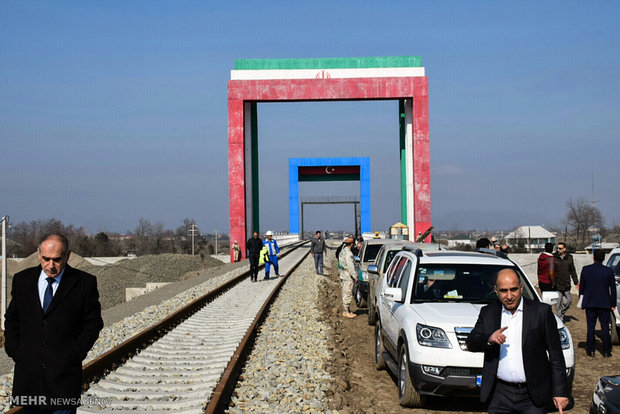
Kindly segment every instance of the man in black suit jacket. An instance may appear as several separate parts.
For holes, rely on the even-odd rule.
[[[593,252],[594,263],[583,267],[579,285],[579,294],[583,295],[582,304],[582,308],[586,308],[587,330],[587,343],[586,352],[588,356],[595,357],[595,334],[594,334],[597,318],[601,326],[601,333],[603,344],[603,357],[610,358],[612,349],[610,333],[608,327],[610,323],[610,314],[612,310],[615,310],[617,298],[614,273],[612,269],[602,264],[606,255],[599,249]]]
[[[103,325],[96,280],[94,276],[71,267],[67,263],[70,254],[66,237],[58,234],[51,234],[43,237],[39,245],[39,259],[41,266],[30,268],[16,274],[13,279],[12,298],[6,313],[5,326],[5,351],[15,362],[12,399],[13,404],[27,406],[27,412],[39,413],[43,409],[63,413],[75,412],[81,393],[81,369],[83,360],[96,340]]]
[[[468,350],[474,352],[484,352],[484,360],[481,389],[481,401],[489,404],[489,413],[546,413],[546,407],[552,400],[561,413],[568,403],[566,369],[555,317],[548,305],[522,297],[523,286],[514,270],[510,269],[502,269],[497,276],[495,290],[501,302],[492,303],[482,308],[475,326],[466,341]]]

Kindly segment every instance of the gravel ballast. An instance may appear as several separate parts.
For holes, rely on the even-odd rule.
[[[332,377],[323,367],[330,356],[327,344],[330,327],[321,321],[317,304],[320,282],[325,276],[315,275],[313,259],[309,256],[289,278],[280,292],[260,330],[232,398],[228,413],[262,412],[277,413],[306,412],[330,413],[326,394],[332,383]]]

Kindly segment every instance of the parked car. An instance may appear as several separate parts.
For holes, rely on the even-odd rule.
[[[391,239],[387,239],[377,254],[374,264],[377,268],[377,273],[371,273],[367,271],[368,281],[368,294],[367,298],[368,314],[368,321],[369,325],[375,325],[377,312],[376,311],[376,300],[377,282],[379,279],[387,270],[394,256],[405,246],[410,245],[414,245],[414,243],[406,240]]]
[[[610,332],[612,340],[612,344],[620,345],[620,248],[614,248],[609,254],[605,262],[605,265],[613,269],[615,276],[617,299],[616,309],[611,314]]]
[[[380,279],[381,291],[377,298],[377,322],[375,326],[375,363],[377,369],[389,368],[398,379],[398,393],[401,406],[422,407],[427,396],[478,396],[482,379],[483,353],[474,353],[467,351],[466,340],[477,320],[480,310],[484,305],[499,300],[494,290],[495,277],[498,271],[505,268],[511,268],[517,273],[524,286],[523,297],[538,301],[542,300],[521,268],[506,257],[501,257],[492,250],[485,252],[426,251],[405,247],[403,251],[397,253],[387,271]],[[573,342],[569,330],[557,316],[556,321],[566,365],[571,392],[575,363]],[[557,300],[557,292],[544,292],[542,301],[549,304]],[[377,266],[369,266],[368,271],[379,274]]]
[[[388,239],[379,251],[375,260],[375,264],[377,268],[377,273],[368,272],[368,296],[367,300],[368,312],[368,321],[369,325],[375,325],[377,313],[376,310],[376,299],[381,291],[381,284],[377,282],[387,270],[394,256],[406,246],[416,247],[426,250],[441,250],[442,246],[438,244],[432,244],[416,243],[406,240]]]
[[[386,243],[386,239],[374,239],[365,240],[363,243],[356,260],[358,263],[358,279],[353,288],[353,296],[357,306],[360,308],[366,306],[368,291],[368,274],[367,269],[368,265],[373,264],[378,253],[381,247]]]
[[[590,414],[620,414],[620,375],[615,376],[605,376],[601,377],[596,386],[590,407]]]

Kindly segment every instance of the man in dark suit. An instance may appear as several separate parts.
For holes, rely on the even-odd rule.
[[[258,232],[254,231],[251,238],[246,242],[246,247],[250,264],[250,270],[251,282],[256,282],[259,270],[259,261],[260,253],[263,247],[263,241],[259,236]]]
[[[595,357],[595,329],[597,318],[601,326],[601,335],[603,343],[603,357],[610,358],[612,349],[610,333],[608,328],[610,323],[610,313],[615,309],[617,298],[614,273],[612,269],[602,264],[606,255],[599,249],[593,252],[594,263],[583,267],[579,285],[579,294],[583,295],[582,306],[586,310],[587,328],[587,343],[586,352],[588,356]]]
[[[15,362],[12,399],[12,404],[26,406],[26,413],[75,413],[81,393],[81,363],[96,340],[103,325],[96,278],[89,274],[73,268],[67,264],[70,255],[67,239],[60,234],[50,234],[42,238],[39,244],[38,254],[41,265],[18,273],[13,277],[12,296],[5,318],[5,351]]]
[[[510,269],[502,269],[497,276],[495,290],[501,302],[492,303],[482,308],[475,326],[466,341],[468,350],[474,352],[484,352],[484,360],[481,389],[481,401],[488,404],[489,413],[547,413],[546,407],[552,400],[561,413],[568,403],[566,369],[555,317],[548,305],[522,297],[523,286],[514,270]]]

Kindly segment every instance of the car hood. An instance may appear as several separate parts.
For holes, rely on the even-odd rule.
[[[602,384],[605,397],[609,402],[616,406],[620,406],[620,376],[606,376],[601,378],[601,384]]]
[[[443,329],[447,332],[454,332],[454,327],[469,327],[473,328],[477,320],[481,308],[486,305],[482,304],[460,303],[448,302],[450,303],[419,303],[410,305],[412,308],[427,325],[439,327]]]

